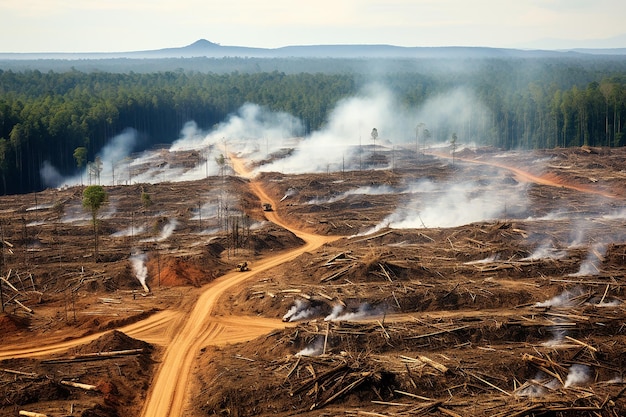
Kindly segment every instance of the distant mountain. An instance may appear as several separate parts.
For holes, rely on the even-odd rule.
[[[626,55],[626,48],[574,48],[576,49],[571,49],[571,51],[583,54],[600,55]]]
[[[0,60],[64,59],[68,60],[125,58],[132,59],[181,58],[205,57],[212,58],[235,57],[260,58],[479,58],[502,57],[558,57],[570,54],[583,54],[626,55],[626,48],[604,49],[577,49],[559,50],[523,49],[480,47],[405,47],[390,45],[357,45],[317,45],[289,46],[271,49],[234,46],[225,46],[201,39],[187,46],[143,51],[100,53],[0,53]]]
[[[574,51],[582,53],[609,55],[623,55],[626,48],[626,34],[622,34],[613,37],[600,39],[587,39],[573,40],[567,39],[547,38],[538,40],[517,46],[522,49],[536,49],[540,48],[561,51]]]

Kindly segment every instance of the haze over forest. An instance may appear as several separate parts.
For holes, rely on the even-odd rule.
[[[454,136],[460,146],[491,146],[507,150],[577,146],[624,146],[623,121],[626,116],[626,49],[550,51],[463,47],[411,48],[382,45],[349,45],[297,46],[274,49],[226,47],[202,39],[186,47],[117,54],[0,54],[0,193],[22,193],[58,185],[66,178],[78,175],[88,164],[103,159],[106,148],[124,136],[124,153],[116,153],[111,165],[131,155],[156,147],[169,147],[177,140],[193,134],[201,153],[226,141],[239,142],[244,148],[263,147],[275,150],[307,147],[308,156],[326,169],[339,169],[336,160],[331,161],[324,143],[342,144],[344,154],[363,144],[411,150],[438,145],[449,145]],[[77,148],[85,148],[86,161],[78,161],[74,155]],[[373,144],[370,135],[373,127],[380,133],[380,140]]]

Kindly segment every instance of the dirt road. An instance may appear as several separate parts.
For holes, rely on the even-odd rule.
[[[291,231],[304,241],[305,245],[293,250],[256,262],[252,271],[231,273],[223,276],[207,286],[193,309],[169,344],[154,378],[141,415],[148,417],[180,416],[184,414],[192,366],[195,357],[203,346],[247,340],[266,333],[272,329],[285,326],[280,320],[235,317],[226,319],[213,317],[212,313],[220,297],[226,292],[247,281],[257,274],[294,259],[306,251],[311,251],[328,242],[338,239],[338,237],[314,235],[293,229],[282,221],[277,212],[265,212],[268,220]],[[267,195],[259,183],[252,181],[250,185],[251,189],[261,201],[270,203],[276,208],[274,200]],[[241,160],[235,158],[231,158],[235,171],[242,176],[250,175]],[[240,331],[224,335],[227,324],[230,329],[237,329]]]
[[[510,165],[500,163],[492,160],[476,159],[461,157],[457,156],[453,157],[452,155],[439,152],[428,152],[428,154],[439,158],[450,159],[476,164],[490,166],[503,169],[513,173],[518,181],[569,189],[589,194],[593,194],[613,199],[620,198],[618,195],[599,189],[591,187],[587,187],[580,184],[574,184],[566,182],[553,175],[545,175],[547,174],[536,175],[526,170],[514,167]]]

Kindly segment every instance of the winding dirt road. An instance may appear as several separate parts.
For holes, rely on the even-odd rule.
[[[297,235],[305,242],[303,246],[263,260],[255,263],[253,271],[243,272],[234,272],[221,277],[205,287],[202,294],[167,348],[155,376],[141,415],[151,417],[180,416],[184,414],[193,361],[201,348],[208,345],[247,340],[266,333],[273,329],[286,326],[280,320],[234,317],[224,319],[211,316],[220,297],[226,292],[252,278],[254,275],[290,261],[307,251],[312,251],[324,244],[335,240],[340,237],[315,235],[293,229],[283,222],[276,212],[266,212],[267,219]],[[252,181],[250,185],[252,191],[264,202],[269,202],[275,207],[275,201],[267,195],[259,183]],[[231,157],[233,167],[238,174],[245,177],[250,176],[242,161]],[[223,337],[226,327],[239,329],[238,333]]]

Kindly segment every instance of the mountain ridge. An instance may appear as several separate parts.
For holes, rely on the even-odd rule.
[[[204,57],[213,58],[236,57],[261,58],[453,58],[521,57],[542,57],[572,55],[626,55],[626,48],[578,48],[555,50],[504,48],[478,46],[469,46],[409,47],[386,44],[331,44],[309,45],[293,45],[275,48],[263,48],[240,46],[224,46],[202,38],[186,46],[139,51],[119,52],[88,52],[0,53],[0,59],[16,60],[33,59],[99,59],[122,58],[136,59],[149,58],[191,58]]]

